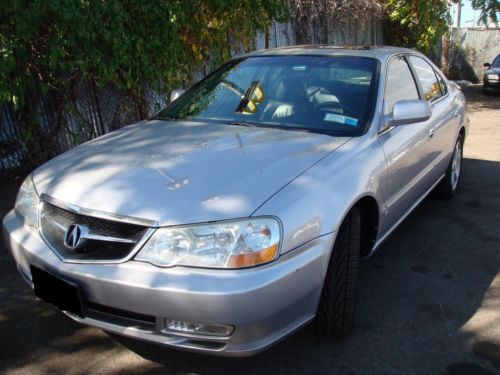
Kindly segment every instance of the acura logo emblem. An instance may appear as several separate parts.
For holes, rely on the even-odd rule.
[[[73,224],[67,228],[65,235],[64,242],[65,246],[71,249],[75,250],[80,248],[84,246],[86,241],[85,240],[89,229],[85,225]]]

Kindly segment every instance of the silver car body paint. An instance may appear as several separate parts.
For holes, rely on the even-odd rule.
[[[186,122],[151,121],[132,125],[87,143],[55,158],[34,171],[34,182],[39,192],[76,206],[156,221],[161,226],[229,219],[248,216],[272,194],[311,165],[346,142],[350,138],[335,138],[325,135],[302,132],[285,132],[281,130],[265,128],[250,128],[217,124]],[[90,172],[93,178],[87,177]]]
[[[14,210],[3,219],[5,239],[23,277],[31,284],[30,265],[34,265],[79,286],[83,299],[107,306],[155,317],[155,326],[151,330],[139,329],[107,321],[71,316],[75,320],[126,336],[193,351],[230,356],[256,354],[314,319],[336,230],[349,210],[361,199],[373,199],[378,205],[379,223],[373,251],[442,178],[450,160],[459,131],[467,127],[465,100],[458,87],[446,81],[449,93],[431,105],[431,117],[422,123],[388,127],[381,113],[387,62],[399,54],[419,54],[411,50],[395,48],[353,49],[294,47],[256,52],[249,55],[331,55],[366,56],[378,59],[381,67],[375,114],[365,135],[350,138],[292,131],[184,122],[141,122],[121,129],[62,154],[32,173],[37,191],[73,207],[116,215],[125,220],[129,217],[149,220],[163,226],[265,215],[278,216],[283,226],[282,254],[276,261],[260,267],[238,270],[216,270],[181,267],[161,268],[132,260],[116,264],[75,264],[61,261],[33,228],[27,226]],[[161,332],[166,318],[194,322],[232,325],[236,328],[232,335],[225,338]]]

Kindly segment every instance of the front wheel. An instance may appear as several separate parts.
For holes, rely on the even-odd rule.
[[[341,338],[349,335],[352,330],[354,315],[360,253],[361,239],[361,214],[358,208],[353,208],[344,220],[340,227],[332,250],[319,304],[316,317],[316,335],[321,336],[334,337]]]
[[[458,188],[461,177],[462,168],[463,150],[463,136],[459,135],[454,148],[453,155],[445,175],[443,179],[436,188],[435,193],[438,197],[446,198],[450,199],[455,195]]]

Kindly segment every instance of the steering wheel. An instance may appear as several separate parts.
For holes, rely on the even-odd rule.
[[[342,109],[342,114],[347,114],[356,117],[356,115],[354,111],[348,106],[339,102],[332,101],[328,101],[322,103],[317,106],[317,109],[324,111],[334,107]]]
[[[319,91],[323,88],[320,86],[311,86],[312,90],[309,92],[308,93],[306,89],[306,95],[309,100]]]

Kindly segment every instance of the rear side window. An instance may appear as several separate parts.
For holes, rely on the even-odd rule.
[[[388,67],[387,73],[384,102],[385,102],[384,114],[388,115],[388,114],[392,113],[394,104],[398,101],[403,100],[412,100],[419,99],[418,91],[414,80],[408,65],[403,57],[398,57],[391,60]]]
[[[423,95],[424,99],[432,102],[438,99],[444,95],[440,86],[444,85],[443,89],[446,90],[446,86],[443,82],[439,82],[434,70],[431,65],[421,58],[416,56],[410,56],[410,61],[415,71],[418,80],[421,86],[423,91]]]
[[[439,83],[439,86],[441,90],[443,96],[447,94],[448,90],[446,83],[442,76],[438,73],[436,71],[436,75]]]

